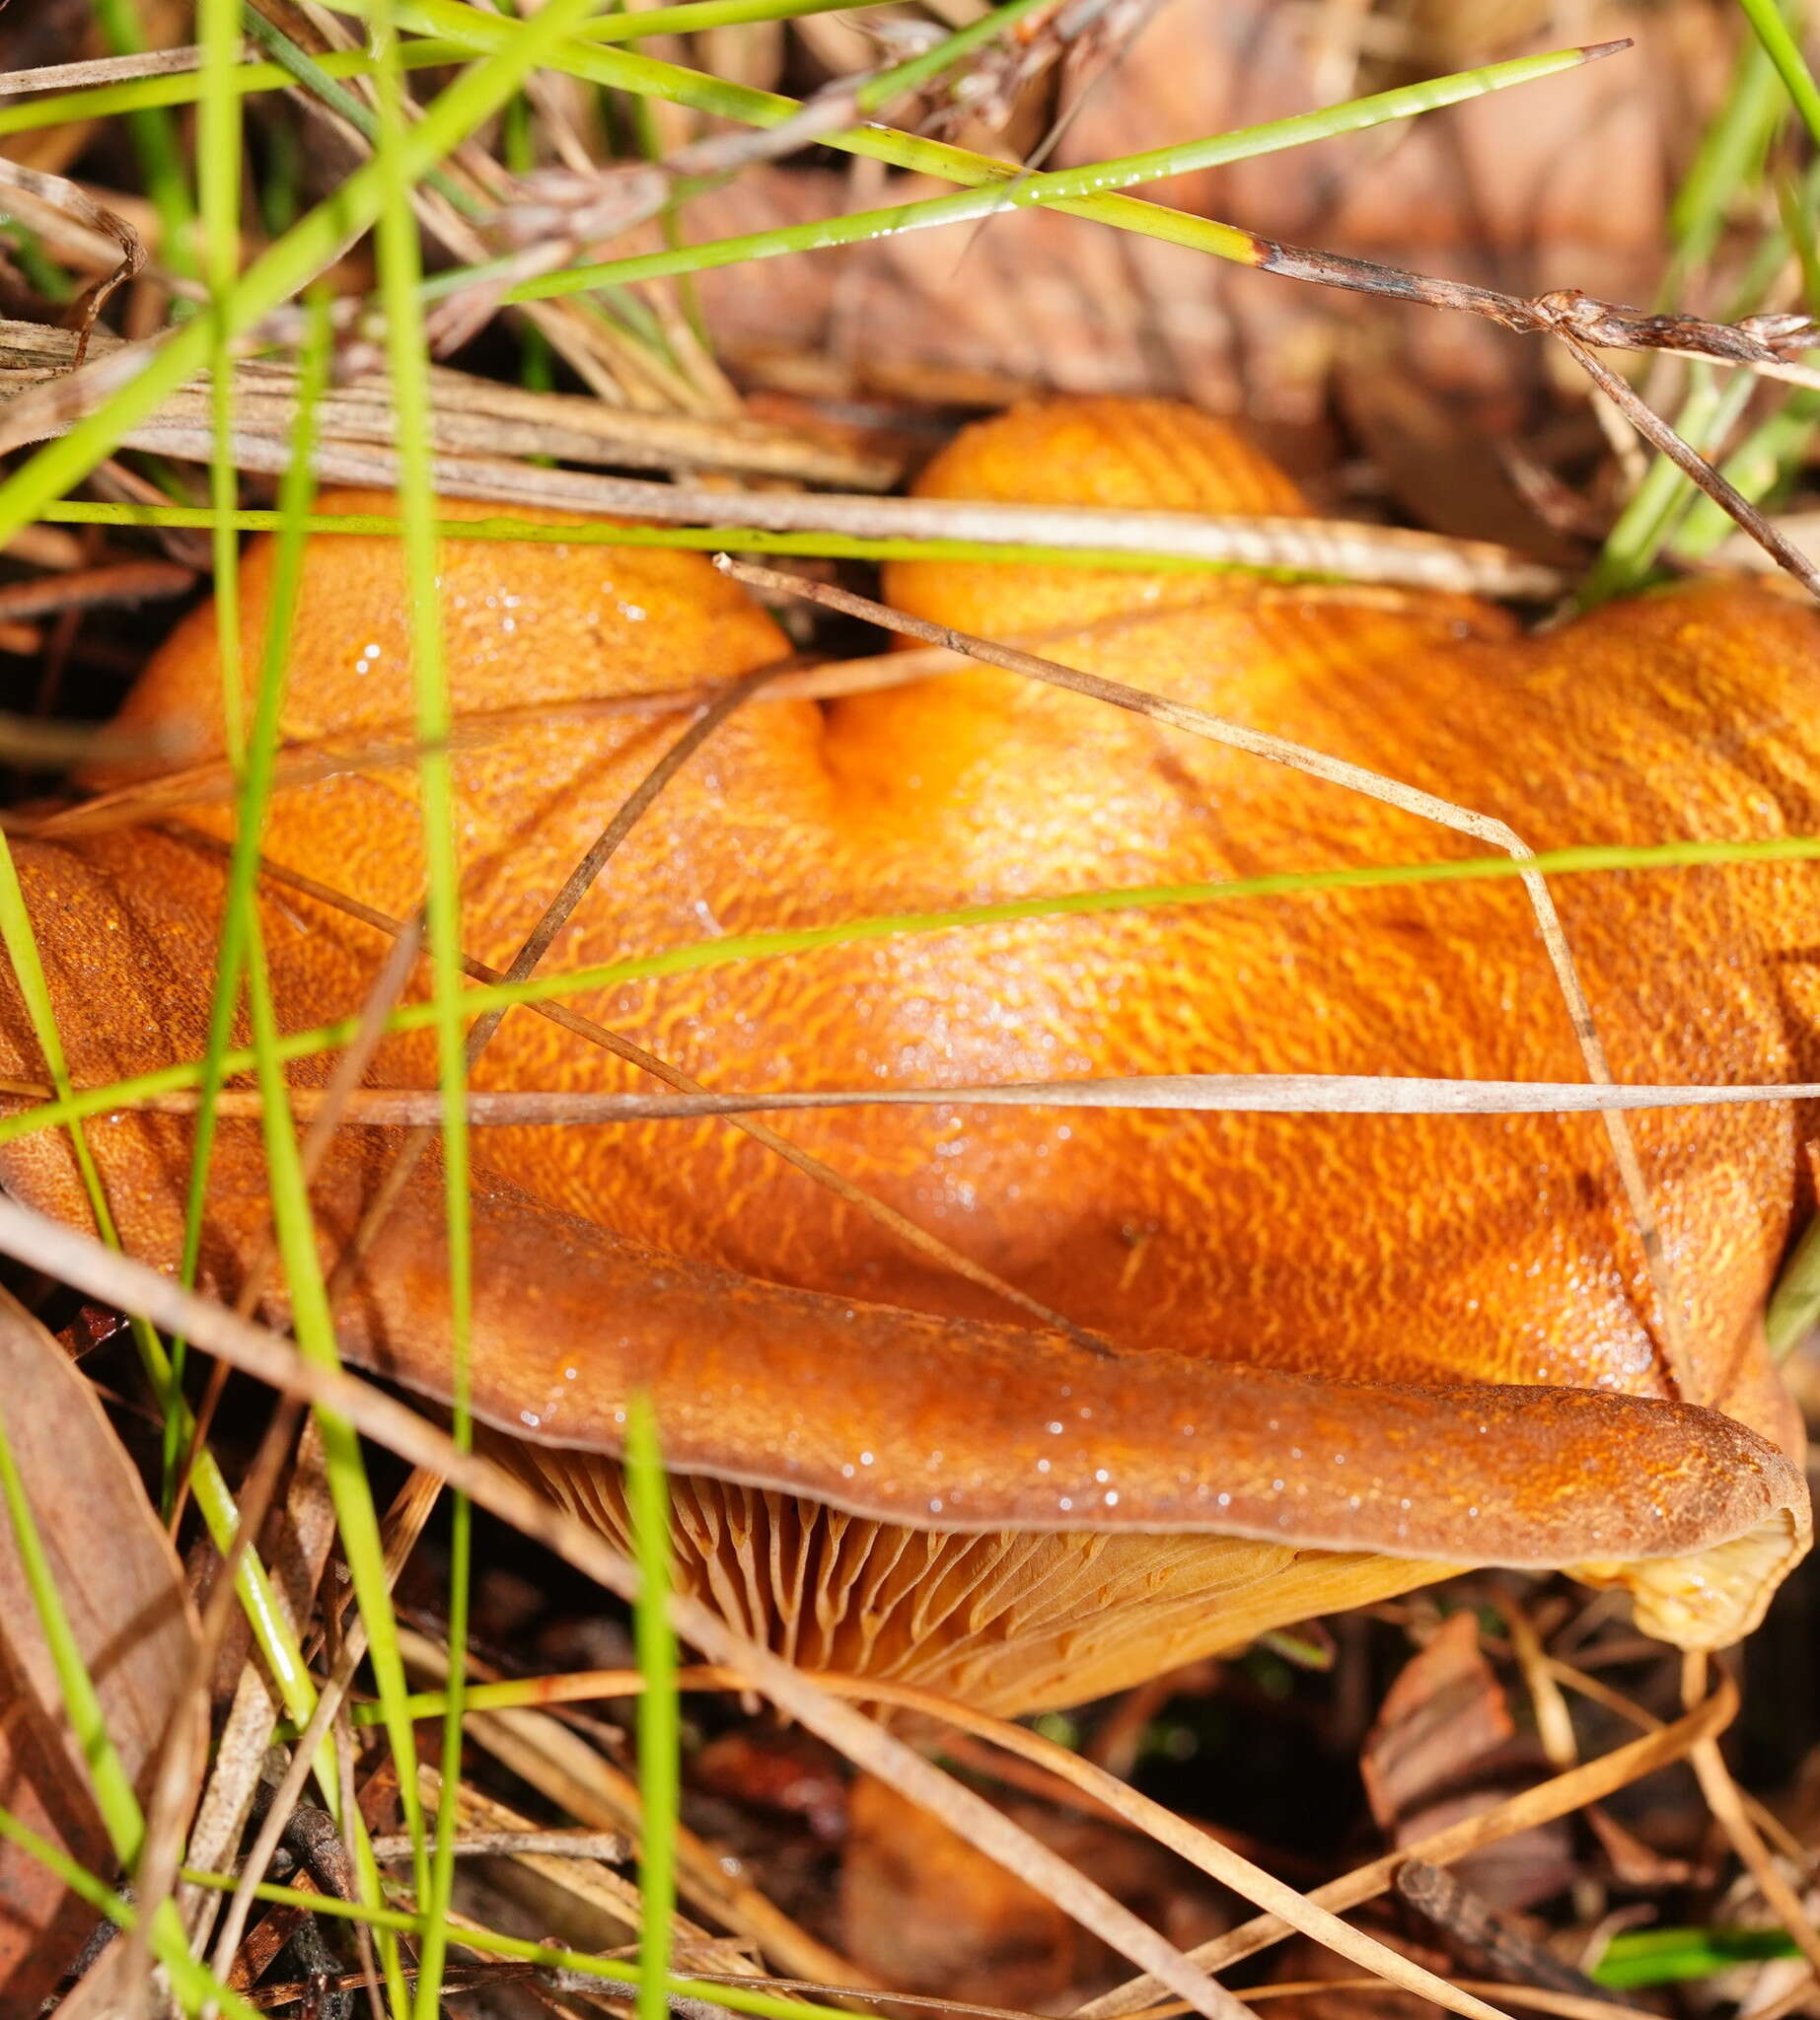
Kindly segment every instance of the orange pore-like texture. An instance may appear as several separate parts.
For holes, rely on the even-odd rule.
[[[1667,1364],[1640,1250],[1599,1118],[1275,1118],[955,1107],[790,1116],[785,1132],[1003,1276],[1111,1340],[1363,1381],[1555,1383],[1712,1404],[1786,1442],[1789,1417],[1760,1344],[1757,1314],[1798,1197],[1796,1118],[1786,1106],[1642,1115],[1633,1121],[1689,1325],[1686,1361]],[[910,609],[1287,736],[1508,821],[1530,846],[1806,832],[1819,829],[1820,619],[1784,600],[1732,587],[1660,595],[1526,640],[1495,611],[1454,598],[1361,596],[1220,576],[920,563],[891,568],[885,594]],[[1582,1079],[1586,1070],[1520,885],[1507,881],[1182,905],[878,941],[619,988],[579,1005],[718,1090],[1203,1071],[1279,1071]],[[1485,846],[1329,784],[1011,675],[982,670],[834,703],[749,701],[659,797],[546,959],[556,970],[737,932],[1042,894],[1483,854]],[[450,540],[442,552],[442,610],[457,709],[466,714],[538,703],[553,712],[457,759],[468,949],[502,966],[603,824],[676,734],[681,718],[587,720],[557,713],[564,700],[728,679],[785,653],[773,623],[700,557],[657,551]],[[1617,1078],[1643,1081],[1770,1080],[1820,1075],[1810,1031],[1814,869],[1790,865],[1560,878],[1557,895]],[[785,1283],[942,1313],[1005,1317],[990,1293],[955,1280],[721,1121],[485,1132],[477,1156],[523,1186],[624,1234]],[[1165,403],[1079,400],[1019,410],[971,430],[925,473],[923,493],[1241,513],[1300,510],[1293,487],[1218,423]],[[403,566],[392,541],[324,537],[311,544],[289,665],[288,735],[399,726],[410,713]],[[266,852],[400,914],[422,895],[415,776],[402,766],[280,793]],[[293,1025],[355,1009],[383,943],[300,899],[267,913]],[[546,1022],[515,1012],[474,1074],[488,1087],[649,1086],[641,1076]],[[199,613],[154,660],[123,720],[188,723],[220,745],[212,616]],[[271,557],[255,546],[244,575],[248,665],[257,667]],[[433,1081],[427,1041],[393,1044],[380,1077]],[[342,493],[325,511],[385,508]]]

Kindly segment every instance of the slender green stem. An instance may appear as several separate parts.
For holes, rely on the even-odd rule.
[[[878,74],[857,90],[853,103],[862,113],[877,112],[896,99],[915,93],[1008,32],[1021,19],[1046,4],[1048,0],[1006,0],[1003,4],[941,39],[923,52]]]
[[[462,995],[464,1017],[674,975],[907,936],[917,936],[1027,920],[1370,890],[1505,880],[1535,873],[1558,876],[1820,861],[1820,833],[1736,840],[1682,840],[1643,845],[1582,844],[1516,858],[1502,855],[1270,874],[1229,881],[1107,889],[1011,900],[935,912],[882,915],[826,926],[755,932],[681,946],[610,964],[471,988]],[[0,1118],[0,1143],[197,1086],[200,1063],[180,1062],[99,1088],[88,1088]],[[353,1017],[278,1038],[272,1051],[280,1062],[301,1059],[350,1044],[361,1030]],[[432,1030],[440,1013],[435,1004],[401,1005],[388,1021],[389,1032]],[[223,1062],[229,1072],[247,1071],[255,1062],[252,1053],[236,1052]]]
[[[639,1980],[641,1966],[481,1929],[464,1928],[452,1934],[452,1941],[473,1952],[590,1976],[611,1984],[632,1985]],[[758,2020],[844,2020],[830,2008],[743,1985],[736,1981],[670,1979],[667,1989],[677,1997],[758,2016]],[[269,1882],[255,1888],[255,1898],[275,1906],[298,1908],[403,1933],[421,1933],[423,1916],[402,1908],[377,1909]],[[230,1893],[237,1883],[232,1875],[185,1867],[180,1875],[186,1883]]]
[[[1738,0],[1762,47],[1770,57],[1812,140],[1820,145],[1820,90],[1777,0]]]
[[[641,1813],[638,2020],[667,2020],[671,1924],[677,1901],[676,1848],[680,1812],[680,1719],[677,1643],[667,1608],[671,1586],[669,1500],[659,1448],[657,1423],[647,1396],[631,1398],[626,1421],[626,1485],[639,1586],[634,1614],[635,1650],[645,1686],[637,1704],[638,1758]],[[450,1716],[459,1711],[452,1697]]]
[[[239,60],[239,0],[199,0],[197,23],[203,53],[201,78],[204,88],[197,128],[197,165],[210,351],[212,559],[217,651],[221,669],[224,733],[230,755],[238,761],[242,742],[245,699],[241,656],[238,537],[231,520],[239,505],[239,473],[233,458],[233,362],[225,307],[238,274],[242,138],[241,100],[223,87]],[[220,1079],[212,1075],[203,1085],[192,1148],[180,1279],[188,1288],[196,1282]],[[231,890],[208,1036],[209,1058],[227,1049],[239,987],[240,966],[224,943],[234,919]],[[183,1448],[178,1411],[165,1411],[162,1504],[168,1517],[176,1502]],[[182,1388],[188,1343],[180,1335],[170,1341],[173,1388]]]
[[[374,147],[381,176],[378,251],[400,475],[400,528],[405,565],[417,735],[422,749],[418,771],[426,867],[426,936],[432,968],[439,1085],[443,1095],[442,1138],[449,1284],[454,1440],[461,1450],[471,1447],[471,1213],[466,1099],[458,814],[448,743],[454,719],[443,646],[438,574],[430,395],[420,294],[421,266],[402,145],[406,125],[391,0],[380,0],[372,17],[380,119]],[[419,1847],[417,1893],[427,1912],[414,2007],[417,2020],[437,2020],[447,1949],[461,1772],[462,1717],[471,1561],[471,1512],[465,1495],[453,1496],[448,1681],[451,1704],[444,1726],[441,1785],[433,1854]]]
[[[168,270],[191,277],[196,271],[192,233],[196,217],[180,140],[175,124],[163,110],[147,108],[128,113],[127,123],[162,233],[161,254]],[[95,17],[112,53],[122,55],[140,54],[147,46],[134,0],[91,0]],[[185,305],[179,303],[178,314],[186,313]]]

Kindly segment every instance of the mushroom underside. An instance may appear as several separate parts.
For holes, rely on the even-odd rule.
[[[1671,1402],[1577,1389],[1472,1384],[1429,1388],[1325,1381],[1242,1363],[1242,1341],[1185,1339],[1182,1351],[1102,1356],[1056,1334],[855,1303],[781,1286],[644,1247],[480,1173],[473,1188],[474,1408],[518,1468],[614,1536],[623,1530],[617,1456],[629,1398],[651,1397],[674,1480],[680,1574],[757,1637],[813,1665],[913,1677],[1009,1708],[1072,1701],[1295,1620],[1403,1591],[1467,1563],[1572,1569],[1633,1590],[1642,1626],[1684,1646],[1719,1646],[1749,1629],[1807,1541],[1811,1520],[1801,1473],[1767,1440],[1718,1412]],[[432,1158],[417,1170],[336,1320],[348,1355],[421,1393],[447,1400],[451,1346],[441,1175]],[[120,1117],[90,1134],[129,1251],[168,1264],[179,1255],[189,1124],[177,1117]],[[231,1296],[268,1222],[264,1166],[253,1124],[227,1123],[219,1141],[203,1263],[209,1288]],[[395,1131],[341,1132],[314,1192],[325,1261],[338,1255],[398,1146]],[[15,1194],[65,1220],[85,1217],[68,1150],[48,1133],[5,1146],[0,1172]]]
[[[679,1579],[750,1637],[807,1669],[863,1675],[912,1685],[1007,1717],[1082,1703],[1205,1655],[1243,1645],[1271,1627],[1394,1596],[1446,1574],[1445,1564],[1217,1535],[1020,1531],[939,1532],[860,1516],[800,1496],[687,1473],[669,1479],[671,1557]],[[486,1430],[481,1448],[628,1551],[632,1543],[619,1468],[607,1459],[529,1444]]]

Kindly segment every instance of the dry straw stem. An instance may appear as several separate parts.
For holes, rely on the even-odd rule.
[[[1194,561],[1530,601],[1549,600],[1567,586],[1563,574],[1498,545],[1354,522],[1207,515],[1159,510],[1128,510],[779,491],[738,492],[703,486],[505,464],[495,459],[445,454],[432,458],[432,483],[442,495],[670,524],[877,540],[947,541],[1163,556]],[[318,448],[312,466],[324,481],[389,491],[399,486],[399,458],[389,449],[349,442]],[[184,460],[205,462],[212,440],[205,425],[152,420],[124,433],[122,445]],[[235,434],[231,452],[242,469],[280,475],[290,460],[282,437]],[[37,396],[27,395],[0,412],[0,452],[62,431],[19,410]]]
[[[1706,1738],[1689,1755],[1704,1795],[1741,1862],[1751,1874],[1767,1904],[1808,1962],[1820,1987],[1820,1936],[1794,1888],[1787,1881],[1748,1816],[1743,1800],[1714,1737]],[[1705,1654],[1688,1653],[1683,1662],[1683,1689],[1685,1700],[1695,1702],[1705,1692],[1708,1666]]]
[[[715,469],[863,489],[883,488],[898,476],[897,461],[746,416],[635,411],[577,395],[530,390],[444,367],[430,369],[432,442],[438,449],[513,459],[544,455],[583,464],[605,463],[655,469]],[[232,409],[236,436],[288,444],[295,438],[298,370],[290,362],[254,358],[235,364]],[[392,443],[396,424],[390,382],[379,372],[364,372],[332,387],[316,405],[316,426],[324,442]],[[75,364],[75,337],[39,325],[0,320],[0,385],[15,397],[59,384]],[[155,425],[211,426],[211,390],[206,376],[178,391],[160,410]],[[96,356],[109,356],[127,346],[98,330],[94,345]]]
[[[1498,1981],[1457,1980],[1462,1988],[1492,1994],[1511,2005],[1565,2020],[1636,2020],[1638,2008],[1621,2002]],[[1253,2005],[1287,1998],[1375,1991],[1375,1982],[1369,1979],[1285,1982],[1246,1989],[1245,2000]],[[1759,2013],[1752,2020],[1766,2020]]]
[[[1288,1115],[1510,1115],[1642,1112],[1820,1100],[1820,1082],[1725,1084],[1602,1083],[1451,1079],[1417,1076],[1255,1073],[1089,1078],[1036,1082],[959,1083],[917,1088],[871,1088],[654,1095],[561,1090],[466,1091],[464,1117],[472,1126],[570,1126],[652,1119],[742,1118],[761,1114],[886,1106],[1028,1107]],[[331,1088],[297,1087],[287,1097],[287,1109],[299,1118],[363,1127],[436,1127],[444,1112],[441,1095],[430,1089],[356,1087],[340,1102]],[[180,1115],[195,1114],[202,1098],[195,1089],[123,1097],[117,1111]],[[216,1096],[217,1113],[226,1118],[258,1118],[265,1100],[256,1088],[231,1088]],[[0,1093],[49,1104],[55,1093],[46,1083],[0,1077]],[[505,978],[473,962],[466,971],[474,979]],[[96,1091],[76,1083],[77,1095]]]
[[[1317,778],[1479,840],[1522,863],[1534,853],[1507,824],[1299,744],[1245,727],[1196,707],[920,618],[842,590],[721,554],[715,565],[762,594],[792,596],[1133,713]],[[1628,1121],[1617,1108],[1601,1104],[1600,1111],[1655,1297],[1666,1371],[1675,1394],[1697,1403],[1684,1384],[1686,1318],[1661,1240],[1650,1192]],[[1531,867],[1520,874],[1590,1081],[1605,1088],[1614,1077],[1551,890],[1542,874]]]
[[[623,1600],[637,1596],[637,1574],[627,1559],[587,1526],[548,1503],[496,1464],[459,1449],[445,1433],[361,1379],[305,1362],[290,1343],[86,1235],[0,1199],[0,1251],[193,1341],[281,1392],[301,1399],[453,1485]],[[671,1593],[666,1604],[676,1633],[716,1661],[737,1670],[777,1707],[1054,1901],[1114,1951],[1127,1957],[1207,2020],[1240,2020],[1242,2005],[1148,1925],[986,1802],[860,1714],[813,1685],[787,1663],[732,1629],[703,1604],[683,1593]],[[1470,2020],[1496,2020],[1496,2008],[1449,1990],[1444,2002]]]

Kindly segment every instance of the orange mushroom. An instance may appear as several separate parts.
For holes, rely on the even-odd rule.
[[[1762,1345],[1760,1308],[1805,1189],[1789,1105],[1660,1112],[1633,1122],[1686,1338],[1673,1348],[1598,1116],[1300,1117],[956,1106],[836,1109],[788,1118],[792,1139],[1113,1348],[1034,1326],[717,1118],[488,1130],[476,1140],[474,1403],[502,1454],[614,1534],[624,1527],[615,1453],[628,1394],[652,1394],[672,1471],[680,1573],[740,1624],[807,1663],[910,1678],[1008,1712],[1080,1700],[1283,1622],[1416,1586],[1463,1563],[1557,1567],[1632,1589],[1644,1625],[1689,1647],[1744,1632],[1810,1536],[1796,1422]],[[1531,846],[1820,830],[1820,616],[1759,590],[1709,587],[1638,601],[1530,639],[1492,609],[1448,596],[1365,597],[1225,577],[922,563],[890,570],[892,601],[1311,745],[1508,821]],[[1217,1070],[1582,1079],[1583,1060],[1521,889],[1483,881],[1061,917],[862,943],[631,984],[576,1006],[719,1091],[919,1085]],[[1461,836],[1258,758],[990,670],[837,701],[762,700],[737,711],[659,798],[557,940],[548,967],[580,966],[728,933],[1078,890],[1480,852]],[[1815,1079],[1812,871],[1755,866],[1563,880],[1556,896],[1619,1080]],[[650,550],[449,541],[441,584],[456,704],[465,712],[727,681],[785,651],[766,614],[698,557]],[[76,1080],[100,1083],[201,1050],[223,878],[218,854],[190,838],[144,830],[24,845],[19,861]],[[468,949],[500,966],[673,732],[662,719],[550,716],[458,757]],[[1163,402],[1063,400],[972,428],[924,475],[924,494],[1273,513],[1304,510],[1290,483],[1217,422]],[[288,736],[390,730],[407,710],[402,564],[392,541],[325,537],[310,546],[290,657]],[[395,767],[281,791],[266,855],[400,915],[423,880],[413,774]],[[448,1385],[439,1173],[415,1177],[337,1318],[348,1353],[433,1395]],[[281,1020],[298,1029],[356,1011],[387,945],[372,928],[273,884],[261,911]],[[89,1128],[128,1247],[167,1263],[179,1251],[189,1128],[180,1117],[118,1114]],[[648,1088],[637,1071],[547,1021],[514,1011],[475,1068],[481,1088]],[[221,743],[213,616],[199,612],[153,660],[121,718]],[[228,1123],[214,1164],[204,1276],[231,1293],[266,1214],[255,1127]],[[338,1250],[391,1154],[387,1131],[342,1129],[317,1190],[326,1255]],[[28,1201],[87,1221],[67,1144],[47,1132],[6,1145],[0,1175]],[[433,1085],[429,1039],[386,1042],[374,1084]],[[256,667],[271,554],[255,544],[244,571],[247,665]],[[42,1074],[18,998],[0,1008],[0,1071]]]

